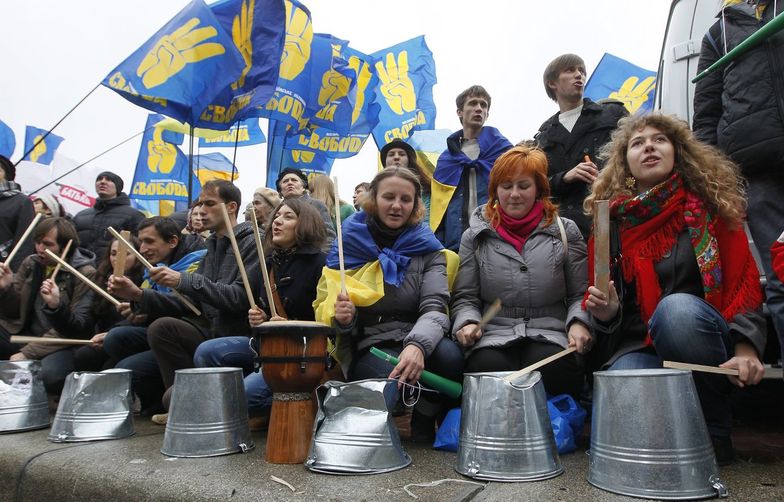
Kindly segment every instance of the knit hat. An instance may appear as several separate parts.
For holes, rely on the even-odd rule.
[[[288,174],[294,174],[298,176],[302,180],[304,189],[308,190],[308,182],[307,177],[301,170],[294,168],[289,167],[284,169],[280,172],[278,177],[276,181],[276,186],[280,192],[280,183],[284,176]]]
[[[401,149],[405,151],[409,159],[409,164],[412,164],[417,158],[416,153],[412,146],[403,140],[398,138],[395,138],[390,142],[383,146],[380,152],[382,165],[386,167],[386,158],[388,154],[391,149],[397,148]]]
[[[63,216],[61,206],[54,195],[43,194],[41,195],[37,195],[33,197],[33,201],[40,200],[51,212],[53,217],[58,217]]]
[[[100,172],[96,178],[96,182],[100,177],[105,177],[112,181],[115,185],[116,190],[118,194],[122,191],[124,185],[121,177],[114,173],[109,171]]]
[[[10,181],[15,179],[16,170],[14,165],[9,159],[4,156],[0,156],[0,167],[5,173],[5,177],[6,181]]]

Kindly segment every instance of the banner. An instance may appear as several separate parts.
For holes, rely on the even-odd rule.
[[[216,108],[209,112],[208,107],[228,87],[242,76],[246,65],[244,57],[236,47],[232,38],[202,0],[194,0],[108,75],[102,83],[130,101],[144,108],[165,114],[180,121],[195,125],[203,125],[201,120],[202,112],[207,112],[209,117],[205,122],[212,128],[228,128],[230,124],[224,122],[226,111],[218,118]]]
[[[641,68],[627,61],[610,54],[605,53],[586,84],[584,92],[584,96],[594,101],[609,98],[622,101],[630,114],[639,113],[647,113],[653,110],[655,97],[656,72]]]
[[[105,169],[89,164],[76,169],[79,164],[74,160],[64,156],[58,151],[50,165],[46,165],[22,160],[17,166],[17,171],[15,181],[21,185],[24,193],[30,196],[34,190],[36,194],[55,196],[63,208],[68,214],[73,215],[84,209],[92,207],[96,199],[95,185],[96,175]],[[59,180],[55,183],[49,184],[53,179],[58,178],[70,171],[74,171]]]
[[[16,145],[15,136],[12,129],[0,120],[0,155],[10,159],[13,154]]]
[[[188,159],[174,142],[178,140],[182,141],[181,135],[155,126],[166,117],[156,114],[149,114],[142,140],[131,190],[129,195],[132,199],[147,200],[167,200],[188,201]]]
[[[423,169],[432,177],[434,171],[439,157],[447,147],[446,141],[453,131],[446,129],[436,129],[432,130],[425,130],[415,131],[406,141],[416,152],[418,162]]]
[[[377,145],[381,147],[395,138],[406,139],[416,129],[433,129],[435,125],[436,109],[433,99],[432,88],[437,82],[435,64],[432,54],[425,42],[424,35],[372,54],[375,71],[378,77],[375,102],[379,105],[378,123],[373,129],[373,135]]]
[[[47,131],[33,126],[26,126],[25,143],[24,152],[30,152],[23,160],[45,165],[51,165],[55,152],[65,138],[52,134],[46,135]],[[44,140],[40,140],[46,136]]]
[[[200,137],[199,142],[199,148],[225,147],[247,146],[265,143],[266,139],[261,129],[257,118],[251,118],[233,125],[230,129],[219,136],[213,137]]]
[[[267,165],[266,186],[277,190],[276,181],[281,170],[288,167],[299,169],[306,173],[325,173],[329,176],[334,160],[319,152],[290,148],[284,145],[287,141],[286,132],[286,125],[275,121],[270,121],[268,132],[269,141],[267,148]]]

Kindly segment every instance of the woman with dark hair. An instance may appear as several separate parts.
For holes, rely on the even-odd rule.
[[[558,216],[557,208],[550,200],[547,157],[540,149],[517,145],[503,154],[496,161],[490,173],[487,204],[476,209],[461,240],[459,255],[460,261],[451,307],[454,336],[466,352],[466,372],[505,371],[517,370],[573,346],[581,354],[590,348],[589,316],[580,307],[587,285],[586,247],[576,223]],[[539,369],[548,394],[568,393],[577,398],[582,388],[584,371],[583,357],[578,354],[571,354]],[[482,330],[477,327],[483,314],[496,299],[502,300],[502,310]]]
[[[401,383],[415,384],[425,368],[447,378],[459,381],[462,377],[462,355],[459,348],[449,337],[447,262],[443,247],[423,220],[424,211],[419,180],[409,169],[393,167],[384,169],[376,175],[363,202],[363,211],[349,217],[343,228],[343,238],[345,265],[355,279],[362,273],[365,285],[375,269],[379,288],[362,295],[356,287],[348,287],[348,294],[339,292],[329,274],[338,269],[338,250],[334,245],[327,258],[327,267],[319,287],[329,292],[316,301],[317,320],[336,326],[339,334],[338,358],[351,381],[369,378],[384,378],[399,379]],[[436,416],[445,402],[435,402],[429,393],[423,393],[412,415],[412,438],[432,442]],[[394,366],[372,355],[369,350],[373,345],[399,358],[401,362]]]
[[[601,366],[610,370],[661,367],[663,359],[737,369],[740,376],[730,377],[695,372],[693,376],[719,464],[729,464],[734,458],[730,437],[732,423],[729,398],[733,383],[740,387],[760,382],[764,369],[759,359],[765,347],[765,327],[761,312],[762,295],[758,272],[742,226],[745,204],[743,186],[736,166],[717,150],[696,140],[685,121],[656,113],[622,120],[604,152],[607,161],[583,207],[590,215],[594,200],[609,200],[611,220],[620,234],[619,279],[606,294],[591,285],[584,304],[594,317]],[[589,264],[592,264],[593,239],[589,240]]]
[[[265,257],[273,293],[273,300],[268,299],[263,284],[258,294],[260,306],[256,309],[251,309],[248,314],[250,326],[255,327],[270,319],[270,301],[274,301],[278,317],[271,320],[291,320],[314,321],[313,301],[316,297],[316,289],[325,260],[325,255],[320,249],[326,236],[323,220],[316,209],[304,199],[294,198],[281,201],[271,215],[264,238]],[[272,395],[260,372],[254,372],[255,353],[249,345],[247,336],[232,336],[208,340],[199,345],[194,356],[194,362],[197,367],[231,366],[242,368],[245,375],[245,383],[249,414],[253,416],[259,415],[271,406]]]

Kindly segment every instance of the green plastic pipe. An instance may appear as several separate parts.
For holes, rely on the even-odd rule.
[[[462,385],[459,383],[435,374],[424,369],[420,376],[421,382],[428,386],[453,398],[458,398],[462,393]],[[380,350],[375,347],[371,347],[369,352],[373,355],[394,365],[399,364],[399,358]]]

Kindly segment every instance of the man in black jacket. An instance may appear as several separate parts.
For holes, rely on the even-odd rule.
[[[0,156],[0,262],[5,262],[11,251],[34,218],[34,210],[32,202],[21,192],[21,186],[14,181],[16,171],[14,166],[7,157]],[[24,258],[33,253],[34,249],[32,240],[28,239],[22,246],[9,265],[12,271],[16,271]]]
[[[122,192],[123,184],[122,178],[110,171],[104,171],[98,175],[95,186],[98,197],[94,206],[77,213],[73,220],[81,243],[98,256],[103,256],[113,237],[106,230],[110,226],[118,231],[125,230],[135,231],[136,227],[144,218],[143,213],[130,207],[130,198]]]
[[[695,88],[693,130],[698,139],[719,147],[739,165],[747,183],[747,222],[754,242],[759,252],[767,279],[766,301],[784,353],[784,287],[772,270],[770,248],[784,227],[784,31],[779,31],[729,64],[698,81]],[[704,70],[784,10],[784,2],[768,2],[755,3],[737,2],[723,8],[718,19],[703,38],[697,72]]]
[[[550,188],[554,201],[560,204],[559,215],[574,220],[586,240],[590,234],[591,222],[583,213],[583,201],[590,191],[591,185],[598,175],[601,164],[598,158],[598,153],[602,146],[608,142],[620,118],[629,115],[620,101],[609,101],[601,105],[583,97],[586,74],[585,65],[582,59],[574,54],[564,54],[553,60],[544,71],[543,80],[547,95],[558,104],[560,111],[543,123],[536,136],[537,145],[546,153],[548,159]]]

